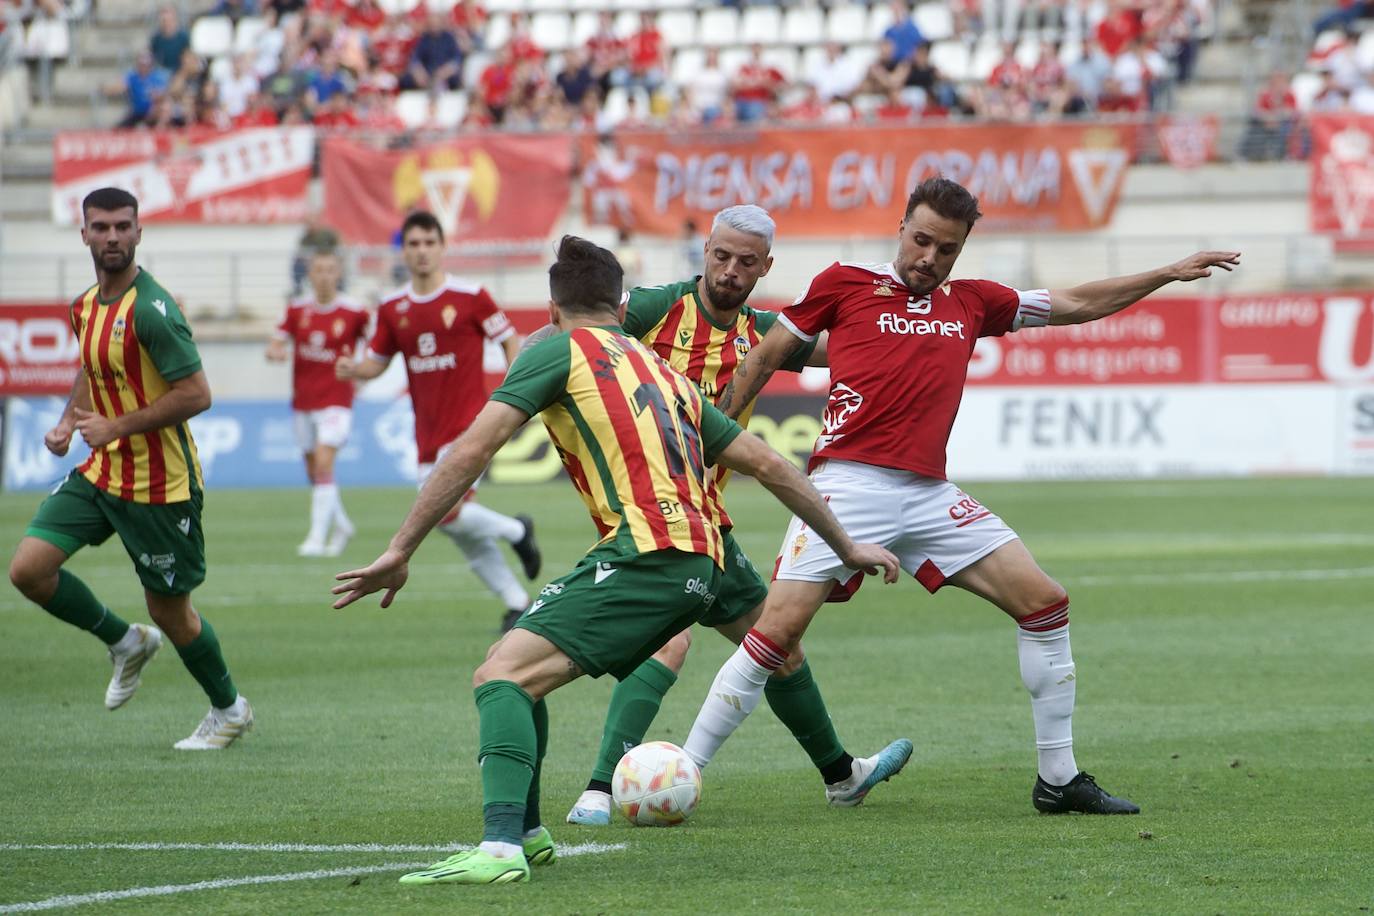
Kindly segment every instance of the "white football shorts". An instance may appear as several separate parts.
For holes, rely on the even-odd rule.
[[[811,480],[854,541],[880,544],[893,552],[907,571],[932,593],[942,587],[948,578],[1018,537],[1000,518],[954,484],[909,472],[838,460],[828,460],[812,473]],[[842,564],[827,542],[798,518],[792,518],[775,567],[774,579],[822,582],[833,578],[840,584],[829,600],[846,600],[858,587],[864,576]]]
[[[312,411],[295,411],[294,416],[294,427],[298,444],[302,452],[313,452],[318,444],[341,450],[351,433],[352,421],[352,408],[337,406],[332,406]]]

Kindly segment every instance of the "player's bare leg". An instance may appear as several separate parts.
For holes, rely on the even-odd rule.
[[[113,672],[105,694],[105,708],[112,710],[121,707],[131,698],[141,682],[141,671],[161,647],[162,635],[157,629],[140,624],[129,624],[100,602],[81,579],[62,568],[69,555],[66,551],[43,539],[30,536],[23,538],[12,560],[9,572],[12,584],[25,596],[59,619],[92,633],[108,647]]]
[[[211,703],[211,708],[193,733],[173,746],[181,750],[218,750],[226,748],[249,730],[253,724],[253,711],[247,700],[239,694],[230,676],[214,628],[194,610],[190,594],[168,595],[145,590],[146,603],[151,617],[172,643],[188,671],[205,692]]]
[[[1125,799],[1114,797],[1097,786],[1091,776],[1079,770],[1072,750],[1072,717],[1075,701],[1076,673],[1069,641],[1068,596],[1062,587],[1042,571],[1020,539],[999,546],[992,553],[950,577],[949,582],[989,601],[1017,621],[1018,650],[1022,680],[1030,694],[1036,734],[1039,773],[1031,796],[1036,809],[1049,813],[1080,812],[1103,814],[1133,814],[1140,809]]]
[[[421,871],[405,875],[399,880],[406,884],[468,883],[473,884],[510,883],[529,880],[529,863],[540,864],[553,861],[553,845],[541,824],[538,806],[541,763],[547,746],[548,720],[544,696],[581,675],[579,667],[550,641],[525,629],[513,629],[503,636],[474,674],[473,683],[479,718],[479,760],[483,792],[484,837],[477,849],[458,854]]]
[[[590,826],[610,825],[612,804],[611,779],[615,767],[625,752],[640,744],[658,712],[664,697],[675,682],[685,663],[692,640],[690,629],[686,629],[673,638],[615,687],[608,708],[597,760],[588,783],[566,817],[568,823]]]
[[[481,505],[471,498],[460,502],[438,527],[451,538],[467,559],[472,572],[506,605],[501,630],[508,630],[529,604],[529,596],[517,581],[499,546],[500,540],[508,542],[520,560],[525,574],[532,579],[537,576],[542,565],[542,559],[534,534],[533,520],[526,516],[509,517]]]
[[[334,474],[337,448],[331,445],[316,444],[312,451],[304,453],[307,473],[312,484],[310,526],[306,539],[298,548],[298,556],[335,556],[340,555],[355,530],[343,507]]]

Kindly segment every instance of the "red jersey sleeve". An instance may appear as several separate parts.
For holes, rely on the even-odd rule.
[[[838,309],[840,287],[837,281],[841,266],[836,262],[813,278],[807,289],[790,305],[779,314],[779,321],[804,340],[813,341],[820,333],[833,325]]]
[[[484,336],[495,343],[501,343],[516,333],[507,315],[498,307],[484,287],[476,295],[476,304],[474,315]]]
[[[395,339],[389,312],[384,304],[378,311],[374,329],[367,347],[370,353],[384,360],[388,360],[396,353],[398,348]]]
[[[983,305],[982,323],[978,333],[979,337],[998,336],[1027,327],[1036,327],[1048,325],[1050,316],[1050,302],[1048,289],[1021,291],[993,281],[972,280],[967,282]]]
[[[293,319],[295,318],[296,306],[292,303],[288,302],[282,319],[276,327],[274,336],[285,339],[292,338],[292,333]]]

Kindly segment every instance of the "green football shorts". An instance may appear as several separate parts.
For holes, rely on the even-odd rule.
[[[203,495],[193,488],[191,500],[164,504],[137,503],[123,500],[102,491],[73,469],[63,483],[42,502],[25,535],[45,540],[71,556],[86,545],[98,546],[117,532],[146,590],[167,595],[187,594],[203,582],[206,570],[204,542],[201,521]]]
[[[608,545],[591,550],[571,572],[547,584],[514,626],[543,636],[576,662],[583,672],[595,678],[608,673],[622,680],[679,632],[698,620],[712,607],[719,590],[721,572],[710,557],[671,549],[627,555]]]
[[[723,546],[724,568],[720,585],[719,597],[699,622],[704,626],[715,627],[730,623],[746,615],[763,602],[768,592],[768,585],[754,565],[740,547],[731,532],[726,531]]]

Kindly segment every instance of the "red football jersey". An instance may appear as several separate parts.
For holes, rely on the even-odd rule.
[[[336,379],[334,365],[338,357],[362,352],[359,344],[366,342],[369,317],[363,306],[341,294],[325,306],[318,305],[311,297],[291,301],[277,330],[278,336],[291,341],[293,346],[293,387],[292,406],[294,410],[309,411],[333,406],[352,407],[356,386],[350,381]]]
[[[387,298],[379,307],[375,331],[369,347],[372,356],[385,361],[398,353],[404,357],[415,418],[415,432],[420,464],[434,463],[438,450],[458,437],[468,427],[487,400],[482,369],[484,340],[500,343],[516,333],[507,316],[481,286],[449,276],[438,290],[420,298],[408,286]]]
[[[806,291],[778,319],[807,341],[828,329],[831,390],[811,462],[833,458],[910,471],[932,478],[945,479],[946,448],[961,398],[976,338],[1048,323],[1050,311],[1048,290],[1022,292],[985,280],[955,280],[920,298],[910,292],[890,264],[835,264],[815,277]]]

